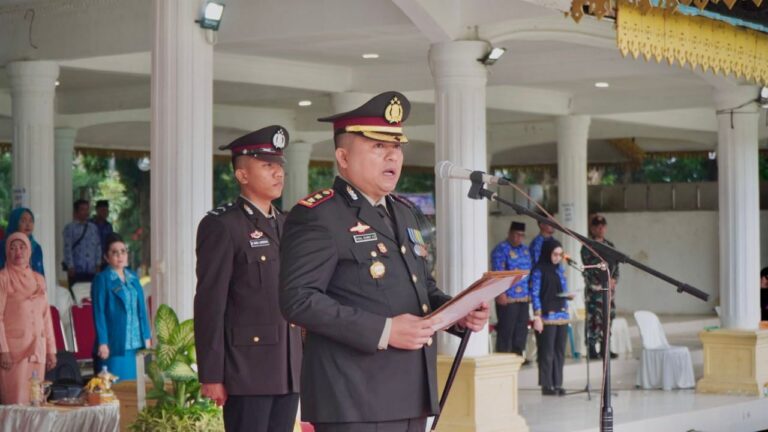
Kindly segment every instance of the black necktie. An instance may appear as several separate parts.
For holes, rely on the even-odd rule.
[[[382,218],[385,223],[389,228],[392,234],[395,234],[394,222],[393,221],[384,204],[376,204],[376,209],[379,214]]]

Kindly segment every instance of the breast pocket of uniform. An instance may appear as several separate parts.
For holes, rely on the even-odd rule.
[[[279,339],[278,334],[278,330],[276,325],[255,325],[251,326],[244,326],[232,328],[232,345],[240,347],[248,346],[255,347],[273,345],[277,344]]]
[[[277,264],[278,251],[270,249],[260,250],[249,250],[246,254],[248,269],[248,274],[251,281],[258,281],[261,285],[265,285],[277,282],[279,268]]]

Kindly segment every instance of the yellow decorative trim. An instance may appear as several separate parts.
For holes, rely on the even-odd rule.
[[[752,30],[732,26],[726,23],[705,18],[680,15],[663,9],[651,8],[644,12],[641,8],[626,1],[621,1],[618,6],[617,21],[617,44],[623,56],[630,54],[636,59],[642,54],[647,62],[652,58],[659,62],[664,58],[670,65],[676,62],[682,67],[689,66],[692,70],[700,66],[703,71],[710,70],[715,74],[726,75],[732,74],[738,78],[744,78],[760,84],[768,84],[768,36]]]
[[[402,127],[388,126],[372,126],[355,125],[351,126],[346,126],[345,129],[346,132],[372,132],[395,133],[402,133]]]

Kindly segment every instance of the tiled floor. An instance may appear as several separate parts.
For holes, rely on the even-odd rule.
[[[612,399],[614,414],[614,430],[624,432],[673,432],[755,432],[768,428],[768,399],[734,396],[696,394],[693,390],[664,391],[658,390],[620,390]],[[599,430],[600,405],[599,391],[592,394],[592,400],[588,401],[585,394],[577,394],[564,397],[542,396],[538,390],[520,390],[520,414],[526,419],[531,432],[590,432]]]

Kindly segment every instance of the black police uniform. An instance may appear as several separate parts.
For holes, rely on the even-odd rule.
[[[407,201],[392,195],[386,197],[386,210],[374,208],[358,189],[338,176],[332,188],[313,193],[295,206],[288,216],[281,244],[280,306],[286,318],[307,329],[302,376],[301,410],[303,419],[313,422],[318,431],[424,430],[425,417],[438,411],[436,372],[436,344],[429,343],[419,350],[401,350],[390,346],[382,351],[378,346],[387,319],[405,313],[423,317],[451,298],[439,290],[427,268],[425,245],[415,233],[417,221]],[[408,142],[402,133],[401,122],[408,116],[408,100],[400,93],[388,92],[374,98],[357,110],[324,119],[333,122],[337,133],[357,133],[378,141]]]
[[[279,249],[285,216],[273,208],[274,217],[268,218],[248,200],[241,197],[234,202],[213,210],[200,221],[197,236],[197,288],[194,302],[195,334],[200,383],[223,383],[228,394],[224,409],[226,431],[292,432],[297,410],[302,346],[300,329],[288,323],[280,313],[278,303]],[[281,126],[271,126],[241,137],[223,148],[231,150],[233,157],[252,157],[282,163],[282,150],[288,142],[288,133]]]

